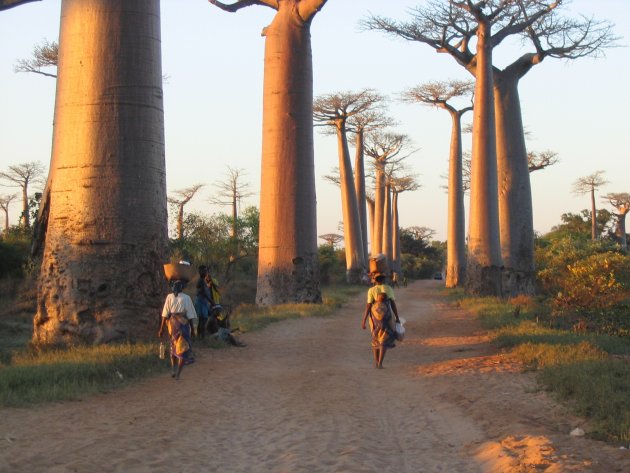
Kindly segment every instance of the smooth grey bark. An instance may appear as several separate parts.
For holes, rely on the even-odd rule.
[[[392,271],[400,275],[402,266],[401,261],[401,251],[400,230],[399,215],[398,204],[400,192],[394,190],[392,193],[392,261]]]
[[[269,305],[293,302],[321,302],[317,248],[317,231],[313,131],[313,81],[310,24],[317,11],[325,4],[325,0],[302,2],[292,1],[277,2],[277,12],[272,22],[265,30],[265,48],[263,102],[263,142],[262,147],[259,255],[256,303]]]
[[[501,295],[501,279],[502,263],[500,250],[497,178],[496,141],[493,88],[491,23],[480,18],[477,31],[477,49],[475,75],[476,79],[473,118],[473,130],[470,196],[469,235],[467,261],[466,288],[474,293],[493,295]]]
[[[497,139],[497,165],[499,192],[499,212],[501,251],[504,266],[502,286],[503,295],[510,296],[521,294],[533,295],[535,291],[535,274],[533,212],[528,156],[524,136],[518,86],[520,75],[510,69],[499,72],[494,70],[494,91]]]
[[[450,112],[452,123],[450,148],[449,157],[448,214],[447,241],[447,259],[445,285],[450,288],[462,286],[465,280],[466,272],[465,210],[464,203],[462,142],[461,135],[461,116],[466,111],[457,111],[451,107],[446,109]]]
[[[40,345],[99,343],[125,339],[132,340],[154,336],[155,324],[166,288],[162,264],[166,257],[167,223],[160,29],[160,4],[158,0],[62,0],[59,61],[50,174],[42,201],[39,221],[47,223],[38,291],[38,305],[34,323],[33,341]]]
[[[347,135],[344,123],[339,123],[337,128],[340,180],[342,196],[342,207],[344,226],[344,234],[346,261],[346,280],[350,283],[360,283],[361,278],[366,269],[366,260],[364,259],[363,246],[360,216],[357,197],[355,190],[347,140]]]
[[[361,129],[357,129],[355,139],[355,164],[354,168],[355,186],[355,190],[361,230],[363,260],[366,265],[369,259],[368,244],[368,225],[366,199],[365,170],[364,157],[364,131]]]
[[[382,251],[386,256],[389,269],[392,270],[393,260],[393,244],[392,237],[393,239],[392,218],[392,198],[391,183],[387,176],[384,190],[385,198],[383,214],[383,234]]]

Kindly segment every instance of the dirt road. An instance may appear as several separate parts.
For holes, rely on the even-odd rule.
[[[520,373],[519,368],[496,353],[470,315],[445,304],[439,293],[440,282],[424,281],[396,290],[400,314],[407,319],[407,339],[387,354],[382,371],[373,368],[368,332],[359,329],[364,304],[363,293],[330,317],[282,322],[243,337],[248,348],[198,351],[198,363],[185,369],[178,383],[167,375],[145,381],[128,389],[81,400],[33,408],[0,410],[0,472],[176,472],[187,473],[210,472],[407,472],[411,473],[524,472],[630,472],[630,453],[602,443],[568,435],[575,426],[588,428],[538,391],[532,375]]]

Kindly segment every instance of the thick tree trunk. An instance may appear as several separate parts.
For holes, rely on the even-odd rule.
[[[291,302],[321,302],[317,253],[316,207],[312,111],[313,93],[310,21],[304,22],[297,12],[296,2],[282,1],[273,22],[266,30],[263,119],[263,135],[258,276],[256,302],[264,305]]]
[[[39,283],[37,314],[34,321],[34,343],[41,344],[96,343],[153,336],[165,286],[162,264],[166,256],[167,220],[160,31],[160,4],[158,0],[62,0],[58,75],[51,164],[47,190],[49,210],[47,230]]]
[[[20,221],[22,225],[26,228],[30,228],[30,220],[28,204],[28,185],[25,183],[22,187],[22,213]]]
[[[616,235],[621,248],[625,252],[627,252],[627,244],[626,223],[625,225],[626,219],[626,213],[616,215],[618,220],[616,228]]]
[[[490,43],[490,25],[480,21],[477,36],[477,60],[473,127],[470,199],[469,239],[466,288],[470,291],[478,294],[501,295],[501,275],[502,267],[499,236],[497,174],[492,64],[492,47]]]
[[[400,234],[398,204],[399,194],[398,192],[393,192],[392,199],[392,270],[400,276],[401,270],[401,259]]]
[[[9,214],[8,207],[5,211],[4,209],[5,217],[5,221],[4,230],[5,234],[8,230],[9,228]]]
[[[596,240],[598,236],[597,234],[596,215],[595,192],[595,188],[591,188],[590,194],[591,200],[591,232],[592,240],[594,241]]]
[[[371,254],[372,256],[383,253],[383,234],[384,222],[385,200],[385,180],[384,163],[377,161],[375,168],[375,186],[374,209],[374,216],[372,237],[371,250]]]
[[[360,222],[361,229],[362,247],[364,265],[369,261],[368,250],[368,226],[366,206],[365,168],[364,161],[364,134],[363,130],[357,130],[355,145],[356,149],[355,156],[355,166],[354,170],[355,176],[355,189]]]
[[[462,148],[461,135],[461,114],[453,110],[449,110],[452,120],[452,125],[449,164],[448,209],[447,252],[446,279],[445,284],[448,288],[458,287],[464,284],[466,272],[465,219],[463,180]]]
[[[373,239],[374,232],[375,210],[375,204],[374,200],[368,199],[366,197],[366,201],[368,212],[368,233]],[[368,260],[365,260],[369,262],[369,257]]]
[[[385,206],[384,210],[383,233],[382,252],[386,255],[388,267],[391,272],[393,257],[393,248],[392,239],[393,235],[392,226],[392,207],[391,186],[386,183],[385,190]]]
[[[182,241],[183,237],[183,219],[184,209],[184,205],[183,203],[178,206],[177,223],[177,239]]]
[[[494,91],[497,141],[497,158],[500,238],[502,259],[504,266],[502,287],[503,295],[512,296],[519,294],[534,294],[535,286],[534,237],[532,200],[527,152],[525,142],[518,89],[518,76],[495,72],[494,81]]]
[[[344,227],[344,238],[346,261],[346,279],[348,283],[358,284],[361,280],[362,275],[365,270],[366,264],[363,258],[363,244],[361,236],[361,226],[356,193],[353,180],[353,176],[347,140],[347,136],[344,124],[339,123],[337,127],[338,149],[339,164],[342,204],[342,208]]]

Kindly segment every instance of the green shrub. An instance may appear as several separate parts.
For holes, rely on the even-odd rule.
[[[553,304],[557,309],[600,309],[613,307],[622,301],[628,298],[629,292],[627,276],[630,272],[630,259],[618,253],[608,252],[591,255],[567,265],[565,274],[556,283],[560,289],[554,299]]]

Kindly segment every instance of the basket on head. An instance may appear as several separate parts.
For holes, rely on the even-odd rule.
[[[194,274],[194,269],[191,265],[187,264],[177,263],[170,263],[168,264],[164,264],[164,272],[167,280],[169,281],[180,280],[188,282],[193,278]]]
[[[386,274],[388,270],[387,257],[383,253],[377,254],[369,259],[369,272],[373,275],[377,273],[381,273]]]

